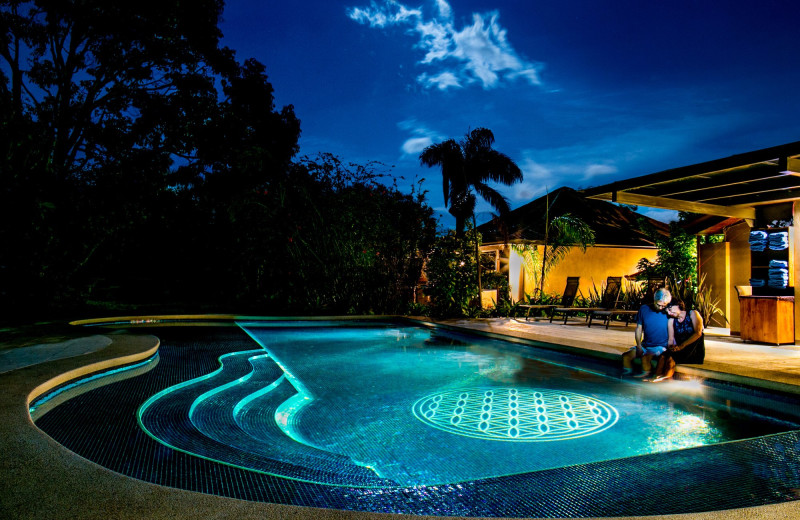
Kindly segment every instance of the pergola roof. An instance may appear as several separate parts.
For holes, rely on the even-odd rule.
[[[800,141],[679,168],[672,169],[583,190],[582,194],[588,198],[606,200],[619,203],[645,206],[736,219],[754,219],[756,206],[796,200],[800,199]]]

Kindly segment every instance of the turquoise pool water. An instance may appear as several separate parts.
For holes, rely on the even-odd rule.
[[[444,330],[397,324],[272,323],[255,322],[238,324],[253,340],[252,347],[220,355],[217,369],[161,389],[138,406],[138,425],[161,445],[201,458],[248,470],[306,482],[337,486],[384,487],[432,486],[521,474],[708,445],[797,429],[796,422],[744,411],[728,400],[717,401],[708,389],[684,382],[656,385],[618,379],[618,368],[514,343],[469,336]]]

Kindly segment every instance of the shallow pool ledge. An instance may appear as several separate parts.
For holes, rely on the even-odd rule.
[[[456,330],[466,331],[484,336],[515,341],[534,341],[537,347],[575,354],[600,360],[618,362],[621,369],[621,354],[633,345],[633,327],[612,331],[601,328],[589,328],[584,324],[530,323],[507,318],[434,320],[427,318],[410,318],[420,323]],[[676,379],[704,379],[722,381],[772,392],[800,395],[800,379],[796,376],[800,368],[800,352],[791,355],[795,358],[790,365],[786,363],[792,358],[769,351],[764,352],[762,356],[748,351],[753,345],[722,343],[714,340],[714,336],[706,336],[706,359],[702,365],[678,365],[676,369]]]

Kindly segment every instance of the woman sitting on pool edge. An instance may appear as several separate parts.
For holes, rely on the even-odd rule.
[[[705,352],[704,341],[704,327],[703,320],[698,311],[694,310],[687,311],[684,302],[674,298],[665,309],[669,317],[668,324],[669,343],[666,351],[660,356],[655,373],[655,377],[646,381],[660,382],[672,377],[675,370],[676,364],[703,364]]]

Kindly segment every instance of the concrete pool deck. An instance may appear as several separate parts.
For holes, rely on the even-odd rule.
[[[156,519],[211,518],[374,519],[410,516],[310,508],[244,501],[158,486],[113,472],[72,453],[41,432],[31,421],[28,409],[30,398],[59,383],[96,370],[149,357],[158,347],[158,338],[130,333],[102,335],[95,330],[84,339],[45,349],[36,346],[12,349],[0,361],[0,518],[46,518],[50,519],[85,518]],[[793,345],[774,346],[746,344],[734,337],[715,336],[711,330],[706,339],[706,363],[700,367],[680,366],[680,376],[714,378],[800,395],[800,347]],[[615,359],[632,344],[633,327],[590,328],[578,321],[562,324],[511,319],[445,321],[439,324],[488,334],[533,340],[558,345],[561,349],[609,359]],[[727,511],[664,516],[659,518],[724,519],[728,520],[800,518],[800,500],[780,504]]]

